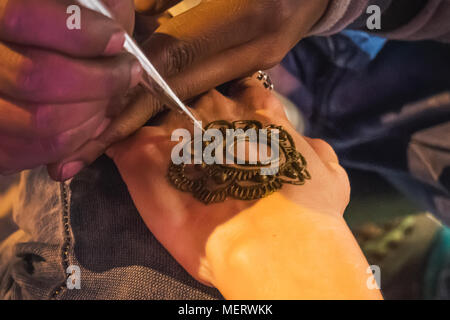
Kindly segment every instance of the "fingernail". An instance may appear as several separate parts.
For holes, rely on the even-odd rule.
[[[135,87],[140,83],[143,71],[142,67],[139,62],[135,61],[133,65],[131,70],[131,74],[130,89]]]
[[[75,162],[70,162],[63,165],[62,170],[61,168],[60,179],[61,181],[65,181],[71,178],[77,174],[78,172],[82,170],[84,166],[84,162],[80,161],[73,161]]]
[[[125,40],[125,35],[123,31],[116,33],[112,35],[108,43],[104,52],[104,55],[113,55],[119,53],[123,48],[123,47]]]

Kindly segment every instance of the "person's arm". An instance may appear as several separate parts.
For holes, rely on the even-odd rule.
[[[282,126],[292,137],[296,149],[307,161],[303,168],[308,173],[304,185],[285,184],[269,196],[249,201],[240,200],[230,193],[226,200],[206,204],[198,199],[187,186],[212,185],[208,182],[190,181],[188,177],[173,176],[174,172],[193,173],[205,167],[186,164],[181,171],[171,171],[173,162],[171,154],[176,143],[171,142],[171,136],[175,129],[193,127],[184,118],[171,112],[159,127],[144,127],[133,136],[109,149],[108,154],[115,162],[135,204],[144,221],[153,234],[180,264],[196,279],[205,284],[216,286],[227,299],[367,299],[382,298],[378,290],[370,290],[367,285],[370,276],[367,272],[369,266],[342,217],[349,200],[350,188],[346,171],[339,165],[337,157],[332,148],[322,140],[309,139],[298,134],[286,118],[282,104],[253,76],[230,86],[228,98],[213,90],[196,101],[194,111],[204,125],[212,121],[258,120],[265,125],[273,124]],[[269,191],[270,185],[259,184],[260,179],[245,181]],[[208,179],[214,178],[205,172],[203,177]],[[228,182],[233,183],[244,183],[233,180]]]

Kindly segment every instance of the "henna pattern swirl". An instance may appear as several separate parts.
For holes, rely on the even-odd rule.
[[[205,131],[211,128],[217,129],[224,133],[229,129],[241,129],[245,130],[252,129],[260,130],[265,129],[267,133],[267,141],[258,141],[258,143],[266,143],[269,149],[270,138],[275,131],[278,136],[277,148],[279,148],[276,170],[271,169],[271,165],[257,160],[256,163],[245,162],[241,164],[213,164],[209,165],[204,162],[200,164],[178,164],[171,163],[168,170],[168,177],[171,184],[181,191],[192,193],[194,197],[206,204],[222,202],[229,198],[244,200],[254,200],[263,198],[281,189],[284,184],[302,185],[311,178],[310,174],[307,169],[307,163],[304,157],[296,149],[291,135],[280,126],[270,125],[264,127],[259,121],[251,120],[245,120],[230,122],[220,120],[210,123],[205,127]],[[224,140],[223,149],[225,153],[227,148]],[[209,143],[202,143],[204,148]],[[263,175],[261,168],[266,170]]]

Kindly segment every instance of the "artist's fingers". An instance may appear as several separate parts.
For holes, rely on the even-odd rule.
[[[156,114],[161,108],[161,104],[154,98],[147,94],[143,94],[135,103],[116,119],[112,123],[99,138],[88,142],[74,154],[68,158],[51,165],[48,168],[50,175],[57,180],[62,180],[72,177],[67,175],[63,176],[64,168],[67,165],[72,168],[78,169],[69,172],[74,175],[80,171],[83,167],[88,165],[105,152],[105,150],[114,143],[122,140],[143,126],[149,118]],[[229,50],[203,63],[201,68],[192,68],[176,77],[169,79],[169,83],[182,100],[187,99],[207,91],[212,87],[218,86],[223,83],[223,79],[231,80],[239,77],[244,70],[233,68],[220,68],[222,61],[227,60],[245,61],[248,53],[247,50],[252,50],[252,48],[242,48]],[[189,122],[183,120],[183,123],[188,126],[193,126]],[[252,66],[250,64],[248,74],[252,74],[254,70],[251,70]],[[216,106],[216,110],[220,109]]]
[[[118,23],[130,34],[132,34],[134,28],[135,16],[135,11],[134,4],[133,0],[102,0],[104,3],[109,8],[111,12],[114,16],[114,20]]]
[[[161,110],[162,106],[156,99],[147,94],[143,94],[128,108],[119,117],[115,119],[103,134],[97,139],[90,141],[69,158],[49,166],[49,173],[54,179],[61,180],[62,178],[61,173],[64,165],[72,162],[81,163],[85,166],[91,163],[102,154],[114,143],[122,140],[143,126],[147,121],[151,117]],[[245,49],[230,50],[204,63],[202,69],[193,68],[183,74],[169,80],[169,84],[173,87],[175,91],[179,96],[183,100],[200,94],[209,90],[210,86],[214,87],[222,84],[222,79],[236,79],[244,70],[217,68],[223,59],[240,60],[244,59],[247,53]],[[190,127],[193,125],[183,119],[182,123]],[[75,175],[82,167],[74,166],[79,169],[77,172],[71,172]],[[215,110],[220,110],[217,106]]]
[[[230,49],[202,62],[201,66],[197,66],[186,71],[174,77],[168,79],[169,83],[178,95],[183,100],[196,96],[209,90],[225,82],[238,78],[243,74],[252,74],[257,70],[254,64],[248,61],[249,54],[254,54],[253,44],[249,44],[235,49]],[[52,177],[58,180],[67,179],[67,176],[61,176],[64,165],[74,162],[78,164],[82,163],[85,166],[91,163],[99,156],[104,153],[106,149],[114,143],[125,138],[143,126],[150,117],[154,115],[156,111],[161,109],[161,104],[155,99],[148,95],[144,95],[141,101],[126,110],[121,116],[114,120],[108,129],[97,139],[90,141],[72,156],[69,158],[49,166],[49,172]],[[230,68],[224,68],[224,64],[229,64],[230,61],[236,64],[236,67]],[[75,174],[82,168],[78,165],[75,166],[69,165],[79,170],[77,172],[73,171],[71,173]]]
[[[32,102],[59,103],[76,102],[105,99],[126,93],[128,89],[134,87],[139,83],[142,72],[141,66],[133,56],[127,53],[123,53],[117,56],[101,59],[76,59],[53,52],[13,46],[7,47],[0,44],[0,92],[11,97]]]
[[[75,3],[70,0],[0,0],[0,40],[23,45],[27,45],[56,50],[72,56],[87,57],[93,57],[103,55],[112,55],[120,52],[124,42],[124,30],[118,23],[100,14],[81,7],[80,17],[81,21],[81,28],[70,30],[67,26],[67,21],[70,16],[67,12],[69,7]],[[108,3],[116,2],[119,15],[124,23],[123,10],[123,6],[118,6],[119,1],[115,0]]]
[[[94,139],[90,140],[73,153],[70,156],[48,166],[48,170],[51,177],[56,180],[66,180],[72,177],[76,174],[84,167],[90,164],[105,152],[107,148],[114,143],[122,140],[129,136],[148,122],[146,121],[162,109],[162,105],[153,97],[147,94],[143,94],[137,96],[135,101],[117,117],[113,119],[104,132]]]
[[[47,137],[30,137],[6,136],[2,136],[0,140],[0,148],[2,151],[0,154],[0,167],[11,169],[18,169],[22,170],[35,167],[44,163],[51,163],[75,151],[98,132],[103,130],[108,121],[102,113],[99,113],[77,127],[66,131],[59,134]]]
[[[181,1],[182,0],[134,0],[135,7],[137,12],[150,15],[154,15],[159,14],[170,8]]]
[[[63,104],[31,104],[20,102],[11,102],[0,97],[0,137],[9,136],[27,138],[42,138],[56,136],[62,132],[78,127],[100,113],[108,117],[118,114],[125,105],[121,103],[119,96],[111,100],[91,101],[87,102]]]
[[[134,37],[138,43],[141,43],[149,38],[160,25],[160,21],[159,17],[149,16],[145,16],[138,14],[136,16],[136,22],[134,32]]]
[[[167,78],[168,83],[183,100],[190,99],[232,80],[240,78],[243,76],[250,75],[258,70],[257,63],[252,60],[249,61],[248,56],[253,54],[253,43],[236,48],[232,48],[203,61],[188,69],[172,77]]]

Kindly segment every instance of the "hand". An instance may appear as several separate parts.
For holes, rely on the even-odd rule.
[[[176,4],[182,0],[134,0],[135,7],[136,11],[154,15],[160,14],[164,11],[168,9]]]
[[[122,51],[125,29],[130,32],[133,28],[134,20],[134,10],[132,1],[105,0],[118,17],[118,23],[86,9],[81,8],[81,30],[69,30],[66,25],[67,9],[74,2],[67,0],[0,0],[0,174],[10,173],[44,164],[53,163],[75,153],[89,141],[102,133],[125,107],[124,98],[128,91],[139,83],[141,70],[134,57]],[[71,164],[63,163],[50,168],[53,177],[63,180],[69,178],[80,169],[82,164],[76,162]]]
[[[248,257],[245,270],[262,279],[274,278],[278,282],[282,276],[256,270],[254,266],[277,260],[283,261],[283,268],[301,270],[306,280],[302,290],[295,292],[307,296],[320,281],[314,280],[308,272],[314,271],[329,278],[327,292],[334,297],[337,292],[343,292],[341,286],[346,281],[350,283],[354,273],[365,275],[366,263],[342,217],[343,212],[349,200],[349,184],[347,176],[331,147],[323,141],[305,138],[298,134],[287,120],[280,102],[254,78],[248,78],[232,86],[230,99],[213,90],[201,97],[195,104],[195,114],[205,124],[215,120],[258,120],[265,124],[282,125],[294,138],[297,150],[305,156],[312,179],[302,186],[284,185],[281,191],[261,200],[249,202],[229,199],[222,203],[205,205],[197,200],[189,193],[184,193],[174,188],[167,179],[167,170],[171,161],[170,154],[175,143],[170,142],[172,131],[178,128],[188,128],[193,127],[177,114],[170,114],[160,127],[143,127],[133,136],[109,149],[107,153],[115,162],[144,221],[155,236],[192,276],[203,283],[216,286],[227,297],[233,297],[229,292],[229,285],[234,281],[219,270],[240,257],[243,249]],[[296,258],[296,248],[304,246],[316,255],[313,259],[309,254],[300,264]],[[340,277],[329,277],[331,265],[340,272]],[[240,298],[256,297],[254,291],[246,296],[241,288]],[[287,234],[294,235],[297,245],[283,237]],[[266,292],[257,297],[275,298]],[[292,292],[285,288],[284,294],[290,297]],[[242,272],[237,272],[232,275],[237,280]],[[263,244],[264,248],[255,249],[254,245]],[[259,256],[252,260],[256,252],[260,252]],[[291,278],[287,283],[296,283]],[[264,282],[258,285],[264,289]],[[307,241],[315,241],[313,246]],[[336,256],[344,262],[336,261]],[[250,246],[252,254],[248,254]]]
[[[302,39],[323,15],[330,0],[210,0],[201,2],[198,6],[176,17],[164,20],[156,31],[144,45],[151,60],[181,98],[189,99],[229,81],[250,75],[258,70],[268,69],[279,63],[291,48]],[[134,0],[139,11],[152,15],[179,1],[163,0]]]

